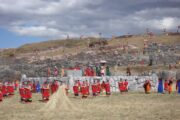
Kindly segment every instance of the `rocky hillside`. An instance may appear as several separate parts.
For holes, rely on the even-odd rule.
[[[100,60],[107,60],[108,64],[115,75],[119,70],[123,70],[128,64],[133,68],[135,72],[139,72],[148,71],[155,68],[151,68],[143,69],[143,71],[138,71],[136,66],[147,66],[152,60],[152,65],[157,66],[160,68],[167,69],[169,64],[177,65],[176,70],[178,67],[178,62],[180,62],[180,35],[173,35],[169,36],[165,35],[152,36],[144,35],[135,35],[131,36],[115,37],[113,39],[97,38],[83,38],[79,39],[57,40],[52,40],[44,42],[28,44],[22,46],[18,48],[12,49],[0,50],[0,79],[10,79],[19,78],[21,74],[25,74],[28,76],[46,76],[46,71],[48,66],[52,68],[56,65],[60,69],[62,66],[67,67],[81,66],[82,67],[88,65],[94,66],[98,64]]]

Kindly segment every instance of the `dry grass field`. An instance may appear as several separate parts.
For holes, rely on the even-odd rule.
[[[166,94],[159,94],[155,93],[149,94],[139,93],[135,93],[129,92],[131,93],[120,95],[122,94],[115,93],[109,97],[103,96],[99,96],[95,98],[89,97],[88,99],[74,98],[73,95],[69,95],[69,99],[76,109],[68,109],[64,110],[64,108],[57,110],[59,111],[53,110],[46,110],[46,112],[40,111],[47,103],[41,102],[41,94],[33,94],[33,103],[24,104],[19,101],[19,96],[17,92],[15,96],[8,98],[4,99],[4,101],[0,103],[0,120],[180,120],[180,95],[174,93],[170,95]],[[62,103],[65,104],[67,103]]]

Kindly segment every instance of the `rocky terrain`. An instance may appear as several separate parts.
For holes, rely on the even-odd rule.
[[[39,43],[36,43],[24,45],[18,48],[2,50],[0,52],[0,79],[5,80],[20,79],[21,74],[25,74],[30,77],[41,76],[46,76],[47,72],[47,67],[54,68],[52,67],[56,66],[60,69],[62,66],[67,68],[72,67],[78,66],[82,67],[90,65],[94,66],[98,65],[100,60],[106,60],[113,74],[115,75],[119,72],[125,72],[127,66],[131,66],[134,73],[140,74],[144,72],[148,72],[154,70],[156,71],[159,70],[169,69],[169,65],[172,65],[173,70],[178,70],[180,61],[180,35],[166,36],[168,35],[159,35],[151,37],[147,35],[136,35],[128,37],[118,37],[110,39],[96,38],[90,38],[63,40],[56,40]],[[148,65],[152,64],[152,66]]]

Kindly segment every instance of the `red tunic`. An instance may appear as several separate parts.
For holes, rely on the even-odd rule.
[[[105,90],[107,95],[110,95],[111,93],[110,89],[110,85],[109,82],[106,82],[105,85]]]
[[[167,81],[165,82],[164,83],[164,90],[168,91],[169,87],[168,88],[169,84],[168,86],[168,81]]]
[[[8,95],[7,86],[3,85],[2,88],[2,92],[3,96]]]
[[[57,91],[59,86],[58,85],[57,83],[53,83],[51,86],[51,92],[52,94],[56,92]]]
[[[100,93],[101,91],[101,84],[99,83],[97,83],[97,92]]]
[[[55,92],[58,90],[59,86],[57,80],[55,83]]]
[[[104,81],[101,85],[101,90],[104,91],[105,89],[105,85]]]
[[[42,98],[45,99],[49,99],[50,93],[49,92],[49,88],[42,88]]]
[[[47,84],[44,84],[42,88],[41,87],[42,99],[45,100],[45,99],[48,100],[50,95],[49,88]]]
[[[93,95],[96,95],[97,93],[97,85],[96,84],[92,84],[92,91]]]
[[[14,89],[12,85],[8,85],[10,86],[7,86],[7,90],[8,94],[13,95],[14,95]]]
[[[125,91],[129,90],[128,89],[128,82],[126,80],[124,83]]]
[[[85,76],[94,76],[94,72],[93,69],[89,68],[86,68],[85,71]]]
[[[84,85],[82,85],[81,88],[81,92],[82,96],[87,96],[88,95],[88,91],[86,86]]]
[[[94,72],[92,68],[89,73],[89,76],[94,76]]]
[[[123,82],[120,82],[118,83],[120,92],[126,91],[125,90],[125,86]]]
[[[77,85],[74,85],[73,88],[74,95],[78,95],[79,93],[79,89]]]
[[[0,92],[0,101],[4,100],[3,99],[3,95],[1,91]]]
[[[23,88],[19,88],[19,93],[22,101],[23,100],[25,99],[25,89]]]
[[[25,89],[24,87],[25,95],[25,99],[28,100],[32,98],[32,96],[31,89],[27,87]]]

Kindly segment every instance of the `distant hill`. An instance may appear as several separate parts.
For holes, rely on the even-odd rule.
[[[32,53],[36,51],[42,51],[53,50],[62,48],[62,49],[64,48],[68,50],[67,53],[72,52],[76,52],[73,50],[78,48],[77,47],[81,50],[81,48],[88,48],[89,43],[93,41],[99,41],[102,39],[98,38],[93,38],[93,37],[91,38],[75,39],[71,39],[65,40],[67,39],[59,40],[51,40],[43,42],[28,44],[26,44],[18,48],[14,49],[10,49],[4,50],[4,51],[3,55],[7,55],[16,54],[17,56],[21,54],[28,53]],[[108,39],[108,46],[112,46],[111,47],[118,45],[124,45],[131,44],[135,45],[141,49],[143,48],[144,44],[144,40],[148,39],[151,42],[155,42],[163,44],[173,44],[180,43],[180,35],[161,35],[153,36],[151,39],[149,36],[145,35],[132,35],[129,37],[124,36],[122,37],[117,37],[110,39]],[[3,50],[0,50],[1,53],[2,51]],[[54,54],[58,54],[57,52]],[[58,53],[61,54],[61,52]]]

